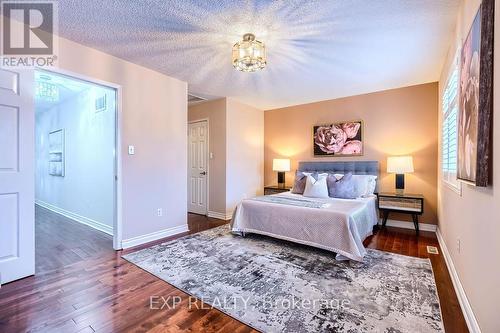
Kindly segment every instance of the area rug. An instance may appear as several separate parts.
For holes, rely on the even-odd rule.
[[[180,289],[242,322],[263,332],[444,332],[432,268],[429,260],[393,254],[369,249],[363,263],[335,261],[333,253],[257,235],[251,235],[245,238],[231,234],[227,225],[220,227],[141,250],[124,256],[129,261]]]

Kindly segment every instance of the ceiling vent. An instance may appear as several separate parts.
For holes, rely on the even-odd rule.
[[[206,100],[206,99],[190,94],[188,94],[188,103],[198,102]]]

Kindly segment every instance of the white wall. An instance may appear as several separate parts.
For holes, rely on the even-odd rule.
[[[230,214],[242,199],[256,196],[263,194],[264,178],[264,113],[263,111],[236,101],[231,98],[227,98],[226,123],[226,145],[227,149],[226,154],[226,214]]]
[[[500,33],[500,1],[496,0],[495,5],[495,23],[494,96],[493,135],[493,178],[492,185],[486,188],[478,188],[463,184],[461,195],[444,185],[440,173],[438,190],[439,228],[449,251],[458,275],[474,314],[482,332],[499,332],[500,322],[497,303],[500,298],[500,264],[500,197],[500,143],[500,69]],[[441,97],[445,86],[451,60],[455,52],[467,35],[481,1],[477,0],[467,0],[463,2],[458,16],[455,36],[439,83]],[[461,249],[459,253],[457,243],[460,238]]]
[[[61,69],[119,85],[122,89],[121,103],[122,107],[121,116],[122,191],[123,239],[138,238],[153,233],[158,237],[167,235],[170,230],[187,230],[187,83],[68,40],[59,37],[59,50],[58,65]],[[135,145],[136,152],[133,156],[127,154],[127,145]],[[163,216],[157,217],[157,208],[164,208]],[[97,182],[92,186],[100,186]]]
[[[35,146],[36,158],[36,199],[40,204],[54,206],[60,211],[83,217],[88,222],[93,225],[104,224],[103,230],[112,233],[114,218],[114,181],[115,115],[115,104],[116,96],[115,90],[88,86],[84,91],[65,100],[48,109],[37,108],[36,117],[36,142]],[[65,173],[64,177],[49,175],[49,133],[64,128],[65,138]],[[95,97],[105,93],[107,97],[107,110],[95,113]]]

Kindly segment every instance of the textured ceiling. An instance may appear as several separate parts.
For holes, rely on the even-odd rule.
[[[437,81],[450,41],[460,0],[384,0],[258,1],[215,0],[211,1],[166,0],[59,0],[59,31],[62,36],[188,82],[190,92],[198,96],[213,97],[229,96],[256,107],[267,109],[347,96],[428,82]],[[231,47],[246,32],[251,32],[267,45],[268,67],[261,72],[245,73],[234,70],[231,63]]]

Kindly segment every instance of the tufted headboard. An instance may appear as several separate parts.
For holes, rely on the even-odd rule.
[[[378,192],[378,185],[380,176],[379,163],[378,161],[337,161],[333,162],[329,161],[315,162],[303,162],[298,163],[298,171],[312,172],[316,172],[335,173],[344,174],[350,172],[353,174],[362,175],[372,175],[377,176],[377,186],[375,192]]]

